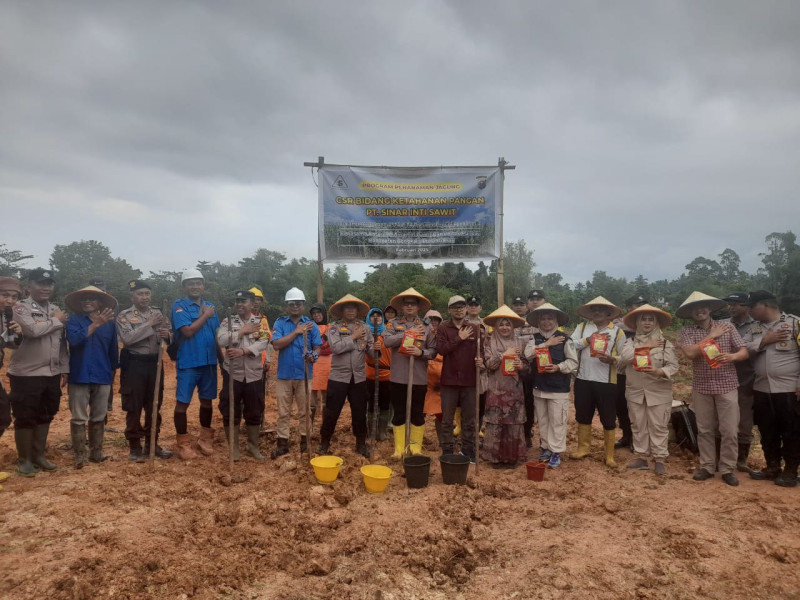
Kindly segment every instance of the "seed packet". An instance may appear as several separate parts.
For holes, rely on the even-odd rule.
[[[535,353],[537,364],[537,372],[542,373],[546,372],[546,367],[553,364],[551,354],[549,348],[540,348],[535,348]]]
[[[509,349],[504,352],[502,356],[502,373],[505,375],[511,375],[516,372],[516,368],[514,362],[517,357],[517,352],[513,349]]]
[[[421,348],[422,342],[418,338],[417,332],[412,330],[407,329],[404,332],[398,352],[411,356],[410,349],[413,347]]]
[[[590,348],[590,355],[593,357],[608,355],[609,347],[609,334],[601,334],[595,333],[591,335],[589,342]]]
[[[700,341],[699,346],[702,353],[709,365],[712,369],[720,367],[722,364],[717,361],[717,357],[721,352],[721,351],[715,340],[711,339]]]
[[[640,348],[635,348],[634,353],[634,361],[633,365],[635,370],[639,371],[646,367],[652,367],[652,360],[649,347],[642,347]]]

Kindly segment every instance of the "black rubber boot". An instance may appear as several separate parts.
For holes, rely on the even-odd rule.
[[[265,460],[265,458],[260,451],[260,425],[246,425],[247,439],[247,449],[253,458],[259,461]]]
[[[142,449],[141,439],[137,438],[138,439],[129,439],[129,461],[134,462],[144,462],[145,458]]]
[[[775,484],[782,487],[796,487],[797,485],[798,465],[792,465],[786,464],[782,473],[774,481]]]
[[[330,452],[330,440],[323,439],[320,444],[317,450],[317,454],[322,455],[328,455]]]
[[[747,460],[749,455],[751,444],[747,443],[738,443],[738,452],[736,468],[740,472],[750,473],[751,471],[747,464]]]
[[[105,428],[104,422],[100,421],[100,422],[88,422],[89,442],[89,461],[95,463],[100,463],[108,460],[110,456],[102,454]]]
[[[288,453],[289,452],[288,443],[288,439],[282,438],[278,438],[276,448],[271,454],[271,458],[275,459]]]
[[[750,477],[755,480],[774,480],[782,474],[782,470],[779,463],[768,463],[767,466],[764,470],[751,470]]]
[[[357,438],[356,445],[356,452],[366,458],[370,458],[370,452],[366,445],[365,438]]]
[[[18,455],[18,462],[17,471],[21,476],[30,477],[36,476],[37,472],[32,461],[33,441],[34,429],[15,429],[15,439]]]
[[[46,443],[50,426],[49,422],[48,423],[38,424],[34,427],[33,432],[32,459],[34,465],[48,471],[56,471],[57,465],[47,460],[45,456]]]
[[[380,410],[378,416],[378,426],[376,439],[379,441],[384,441],[388,439],[387,429],[391,418],[391,410]]]
[[[628,448],[632,449],[632,433],[631,429],[627,428],[622,430],[623,434],[619,440],[615,442],[614,447],[616,449]]]
[[[86,428],[85,424],[77,424],[71,423],[70,426],[71,440],[71,444],[75,457],[75,469],[81,469],[88,461],[86,450]]]
[[[307,437],[305,436],[301,436],[300,441],[300,452],[302,453],[307,452],[308,448]]]

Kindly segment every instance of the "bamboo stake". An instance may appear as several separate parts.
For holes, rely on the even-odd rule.
[[[149,455],[152,470],[155,470],[155,458],[157,429],[158,412],[159,408],[160,390],[163,373],[163,362],[164,342],[159,336],[159,340],[156,375],[152,402],[151,417],[150,442]]]

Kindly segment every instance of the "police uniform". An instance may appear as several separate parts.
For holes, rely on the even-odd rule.
[[[10,321],[13,321],[13,311],[11,306],[2,306],[0,309],[0,369],[3,365],[4,355],[3,348],[16,349],[21,341],[21,336],[19,336],[9,329]],[[0,383],[0,437],[11,423],[11,417],[10,400],[1,380]],[[0,291],[10,295],[7,297],[13,299],[12,293],[17,293],[17,300],[21,292],[21,288],[17,279],[10,277],[0,277]]]
[[[159,351],[162,341],[159,329],[172,329],[168,317],[157,308],[151,307],[141,312],[135,305],[120,312],[116,319],[116,325],[119,339],[123,345],[120,364],[120,393],[122,397],[122,407],[126,414],[125,438],[129,441],[132,459],[146,456],[149,452],[152,423],[152,404],[155,393],[155,384],[158,367]],[[163,401],[164,381],[162,376],[160,380],[158,395],[158,408],[156,428],[156,442],[158,439],[162,422],[160,411]],[[145,281],[133,280],[128,283],[130,292],[151,288]],[[156,446],[156,455],[160,458],[169,458],[173,454]],[[157,329],[148,323],[151,318],[160,316],[162,320]],[[141,422],[141,412],[144,411],[144,428]],[[141,443],[142,438],[145,440],[143,452]]]
[[[14,305],[14,320],[21,326],[23,334],[22,342],[11,358],[8,370],[10,385],[10,398],[15,428],[15,437],[20,461],[17,471],[26,476],[34,476],[33,463],[40,464],[38,458],[43,459],[45,446],[50,424],[59,408],[61,393],[60,378],[69,371],[69,358],[64,325],[54,314],[60,309],[51,302],[40,304],[28,297]],[[29,280],[34,282],[53,281],[52,272],[42,269],[34,269],[29,274]]]

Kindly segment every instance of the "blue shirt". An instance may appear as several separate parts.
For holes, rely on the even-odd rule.
[[[68,379],[69,383],[110,385],[113,380],[114,371],[119,367],[119,351],[116,327],[114,320],[107,322],[96,329],[90,337],[88,330],[92,322],[89,316],[85,314],[78,314],[69,316],[66,327],[70,351],[70,371]]]
[[[183,369],[217,364],[217,356],[215,334],[220,325],[216,311],[191,338],[180,337],[182,341],[178,352],[177,367]],[[201,306],[188,298],[183,298],[175,301],[172,308],[172,322],[177,336],[182,327],[190,325],[199,318]],[[203,305],[213,307],[210,302],[203,301]]]
[[[278,379],[304,379],[304,362],[303,335],[298,335],[289,346],[279,350]],[[289,316],[285,315],[277,319],[274,324],[272,341],[274,341],[292,333],[296,328],[297,324],[293,322]],[[318,326],[314,323],[312,328],[307,335],[308,343],[307,351],[311,351],[316,346],[322,346],[322,341]],[[308,378],[312,379],[313,369],[312,363],[308,363]],[[299,323],[313,322],[308,316],[301,316]]]

